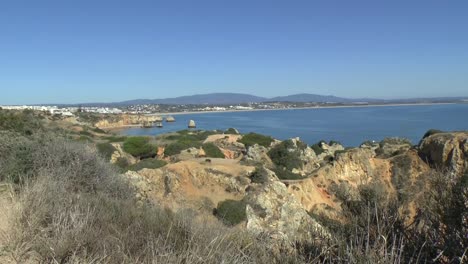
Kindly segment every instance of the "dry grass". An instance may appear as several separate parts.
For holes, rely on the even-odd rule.
[[[9,133],[0,133],[0,180],[13,182],[16,187],[12,193],[14,207],[1,206],[8,216],[4,222],[0,250],[0,262],[11,261],[18,263],[240,263],[380,263],[463,262],[468,244],[466,234],[467,203],[460,203],[468,200],[468,178],[448,178],[442,174],[430,175],[427,183],[431,188],[420,205],[419,222],[409,227],[403,227],[398,216],[398,201],[387,201],[378,184],[361,187],[359,200],[344,201],[347,223],[335,222],[329,219],[320,219],[329,229],[333,235],[329,241],[304,241],[289,245],[282,244],[265,237],[254,237],[245,231],[206,221],[195,216],[191,211],[183,210],[176,213],[149,202],[142,205],[135,200],[135,192],[124,177],[120,175],[89,146],[48,135],[24,137]]]

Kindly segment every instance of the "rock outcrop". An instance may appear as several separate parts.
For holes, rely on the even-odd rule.
[[[419,153],[422,159],[428,162],[432,167],[439,168],[444,168],[458,175],[463,174],[468,168],[468,132],[454,132],[452,133],[440,133],[434,134],[422,140],[419,146]]]
[[[272,169],[270,168],[274,168],[274,165],[272,161],[268,155],[268,149],[265,147],[256,144],[254,145],[249,147],[245,156],[244,155],[244,160],[251,163],[256,164],[261,164],[267,168]]]
[[[264,184],[250,186],[244,200],[247,204],[246,208],[247,222],[247,229],[256,234],[266,234],[271,237],[277,239],[282,239],[290,241],[300,240],[311,237],[324,237],[329,236],[327,230],[311,217],[298,201],[289,193],[287,187],[282,183],[278,181],[270,181]]]
[[[159,116],[151,116],[137,115],[121,114],[123,115],[119,115],[112,119],[106,119],[99,121],[93,125],[101,129],[107,129],[116,128],[134,125],[140,125],[146,123],[161,122],[162,120],[163,119]]]

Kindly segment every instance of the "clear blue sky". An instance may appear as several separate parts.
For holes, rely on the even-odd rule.
[[[274,96],[298,93],[331,94],[346,97],[366,97],[397,98],[423,96],[468,96],[468,1],[431,1],[324,0],[284,1],[243,0],[229,1],[217,0],[159,1],[79,0],[31,1],[13,0],[0,2],[0,104],[108,102],[140,98],[161,98],[213,92],[232,92],[249,93],[261,96]]]

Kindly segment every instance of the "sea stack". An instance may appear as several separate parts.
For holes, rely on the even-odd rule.
[[[166,122],[175,122],[175,118],[171,116],[167,116],[169,117],[166,117]]]
[[[196,125],[194,120],[190,120],[188,124],[188,128],[196,128]]]

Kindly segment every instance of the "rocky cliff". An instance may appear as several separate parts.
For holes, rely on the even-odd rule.
[[[467,167],[468,133],[464,132],[434,134],[422,140],[419,148],[414,148],[405,141],[392,139],[380,144],[366,145],[356,148],[346,150],[340,145],[323,143],[321,152],[317,154],[314,150],[294,138],[286,153],[296,153],[303,166],[297,170],[303,177],[296,179],[279,179],[273,170],[276,166],[269,156],[269,151],[280,143],[277,142],[268,148],[255,145],[247,148],[237,142],[238,136],[213,135],[205,142],[212,142],[221,148],[234,153],[224,159],[209,159],[197,158],[194,150],[185,155],[179,155],[176,162],[159,169],[144,169],[136,173],[127,173],[141,191],[140,197],[152,200],[174,209],[187,208],[209,215],[219,202],[229,199],[246,202],[246,221],[241,225],[254,233],[291,239],[295,239],[312,234],[328,234],[327,230],[311,216],[321,214],[339,221],[346,221],[342,214],[343,203],[361,199],[360,192],[363,187],[370,186],[388,201],[399,200],[399,213],[406,223],[410,224],[418,210],[416,201],[422,197],[427,188],[427,181],[433,168],[445,168],[457,173],[463,173]],[[262,166],[267,175],[260,180],[252,178],[256,168],[251,165]]]
[[[108,129],[124,127],[134,125],[141,125],[145,123],[152,122],[162,122],[162,117],[158,116],[152,116],[136,115],[122,114],[113,120],[109,120],[105,119],[97,122],[93,125],[101,129]]]

